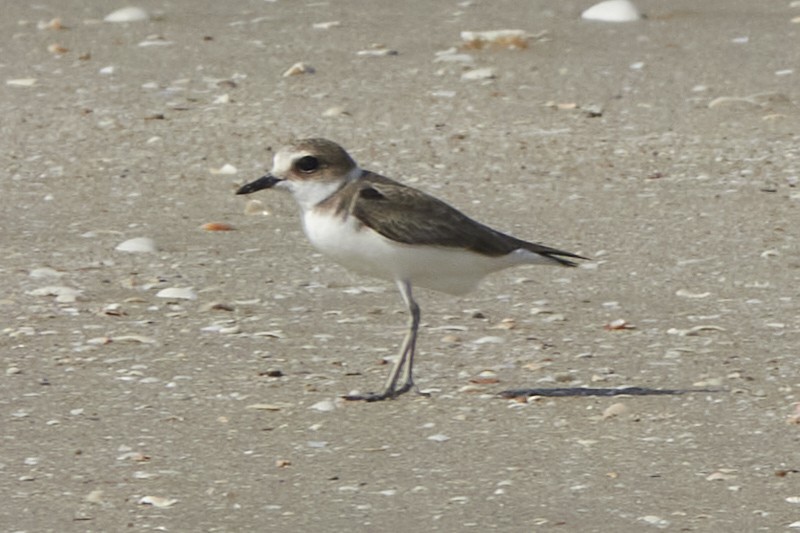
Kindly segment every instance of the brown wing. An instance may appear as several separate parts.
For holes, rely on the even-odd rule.
[[[499,232],[470,218],[444,202],[417,190],[376,174],[370,173],[350,185],[358,188],[358,192],[348,210],[364,224],[391,240],[408,244],[419,244],[448,247],[462,247],[481,254],[491,256],[501,256],[522,248],[549,258],[569,267],[576,264],[558,256],[584,259],[581,256],[534,243],[527,242]]]

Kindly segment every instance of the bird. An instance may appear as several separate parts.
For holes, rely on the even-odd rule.
[[[265,189],[287,190],[299,205],[304,232],[311,244],[324,255],[348,269],[363,274],[394,282],[409,313],[408,328],[397,358],[381,392],[345,395],[348,400],[378,401],[392,399],[412,390],[422,394],[414,383],[413,369],[421,312],[412,292],[413,288],[420,287],[455,295],[462,295],[475,288],[486,275],[512,266],[532,264],[545,264],[568,267],[578,266],[575,260],[588,259],[580,255],[510,236],[474,220],[448,204],[422,191],[360,167],[340,145],[324,138],[308,138],[294,141],[275,152],[271,170],[265,175],[240,187],[235,194],[246,195]]]

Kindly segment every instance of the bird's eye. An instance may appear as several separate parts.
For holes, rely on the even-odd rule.
[[[315,157],[311,156],[304,156],[296,161],[295,166],[299,171],[306,173],[311,173],[316,171],[320,168],[320,164],[319,160]]]

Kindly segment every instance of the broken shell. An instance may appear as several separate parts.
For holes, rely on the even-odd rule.
[[[196,293],[190,288],[182,288],[172,287],[160,290],[156,295],[157,297],[175,299],[195,300],[197,297]]]
[[[208,231],[231,231],[236,229],[231,225],[226,223],[218,222],[210,222],[202,225],[201,229]]]
[[[359,50],[355,55],[362,56],[374,56],[374,57],[398,55],[398,51],[388,48],[383,45],[374,45],[371,49]]]
[[[283,77],[287,77],[296,76],[302,74],[313,74],[316,70],[308,64],[302,62],[298,62],[293,65],[282,74]]]
[[[312,26],[313,29],[317,29],[326,30],[331,28],[340,26],[342,22],[338,21],[329,21],[327,22],[313,23]]]
[[[722,332],[727,331],[723,328],[718,326],[712,325],[700,325],[685,329],[671,328],[667,330],[667,334],[683,336],[697,336],[700,332],[707,331],[720,331]]]
[[[37,80],[34,78],[24,78],[20,79],[12,79],[6,80],[6,85],[10,86],[21,87],[30,87],[36,84]]]
[[[232,175],[237,173],[238,169],[234,166],[227,163],[218,169],[209,169],[211,174],[220,175]]]
[[[693,293],[685,289],[681,289],[676,291],[676,295],[682,297],[696,299],[706,298],[712,294],[709,292],[697,293]]]
[[[323,400],[316,403],[309,407],[310,409],[322,412],[326,412],[333,411],[336,407],[335,403],[330,400]]]
[[[30,291],[26,293],[35,296],[56,296],[56,302],[63,303],[72,303],[76,301],[83,291],[75,288],[64,286],[48,286]]]
[[[465,72],[461,75],[461,79],[467,81],[484,80],[496,78],[495,69],[488,67],[483,67],[485,68],[480,68],[469,70]]]
[[[85,497],[85,501],[91,503],[95,503],[97,504],[102,503],[102,496],[104,492],[102,489],[97,489],[92,491]]]
[[[60,18],[54,18],[49,21],[39,21],[37,24],[37,29],[42,30],[58,30],[67,29],[63,25]]]
[[[639,20],[643,18],[637,8],[628,0],[607,0],[594,5],[583,12],[581,17],[586,20],[591,20],[607,22],[627,22]]]
[[[119,244],[115,248],[117,251],[132,252],[155,253],[157,249],[155,242],[153,239],[145,237],[137,237],[125,241]]]
[[[461,37],[467,47],[479,49],[489,45],[514,49],[521,49],[527,47],[529,37],[524,30],[512,29],[503,29],[501,30],[477,31],[461,31]]]
[[[629,413],[630,409],[626,405],[622,403],[614,403],[608,407],[603,411],[602,418],[604,420],[615,417],[621,416],[625,414]]]
[[[62,277],[63,273],[51,268],[47,267],[42,267],[40,268],[35,268],[29,272],[29,277],[36,279],[49,278],[55,278]]]
[[[258,410],[271,411],[281,411],[281,406],[274,404],[259,403],[261,404],[252,404],[245,407],[248,409]]]
[[[141,505],[151,505],[158,508],[168,508],[177,503],[178,499],[173,499],[156,496],[144,496],[137,501]]]
[[[150,18],[147,12],[143,8],[132,6],[128,6],[109,13],[104,19],[105,22],[119,23],[128,22],[144,21]]]
[[[604,326],[604,329],[611,331],[616,330],[635,329],[634,325],[630,324],[624,319],[615,319],[610,322]]]
[[[53,43],[47,47],[48,51],[52,53],[57,55],[61,55],[69,51],[68,49],[59,44],[55,43]]]
[[[270,215],[269,211],[265,208],[263,202],[259,200],[250,200],[245,204],[244,213],[247,215]]]
[[[350,113],[343,107],[339,106],[335,106],[325,110],[322,114],[323,117],[331,117],[346,116],[350,116]]]

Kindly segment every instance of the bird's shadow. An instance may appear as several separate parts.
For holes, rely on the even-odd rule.
[[[505,390],[498,393],[499,397],[510,399],[538,396],[545,397],[582,397],[586,396],[609,397],[626,395],[631,396],[644,396],[677,395],[692,393],[703,393],[722,392],[721,390],[709,389],[656,389],[644,387],[602,388],[572,387],[563,387],[559,388],[525,388]]]

